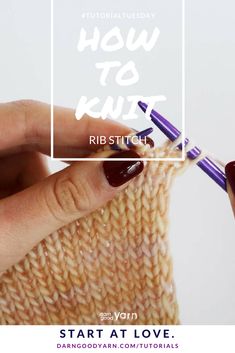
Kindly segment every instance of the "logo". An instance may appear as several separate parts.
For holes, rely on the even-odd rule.
[[[110,313],[112,312],[104,313],[106,312],[102,312],[98,315],[100,319],[100,321],[111,321],[124,320],[128,320],[132,321],[137,320],[138,316],[137,313],[132,313],[120,312],[116,312]]]

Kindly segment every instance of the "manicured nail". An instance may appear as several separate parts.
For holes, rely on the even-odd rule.
[[[142,161],[131,161],[127,159],[134,158],[140,158],[140,156],[135,152],[131,150],[123,151],[110,156],[110,158],[126,158],[126,161],[108,161],[108,160],[103,163],[104,172],[106,177],[108,181],[111,186],[116,187],[120,186],[124,184],[142,172],[144,168],[144,165]]]
[[[234,195],[235,195],[235,161],[231,161],[233,162],[228,163],[225,168],[225,170],[226,176],[230,185]]]

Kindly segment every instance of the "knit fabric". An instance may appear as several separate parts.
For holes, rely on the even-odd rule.
[[[168,247],[168,224],[169,190],[175,175],[186,167],[187,162],[158,162],[152,161],[146,163],[143,173],[132,181],[126,189],[102,208],[83,218],[72,223],[50,235],[29,252],[22,261],[0,275],[0,324],[155,324],[179,324],[178,310],[172,273],[172,263]],[[152,149],[148,146],[144,147],[142,153],[145,157],[162,157],[169,156],[170,143],[166,143],[162,148]],[[181,157],[180,152],[171,151],[171,157]]]

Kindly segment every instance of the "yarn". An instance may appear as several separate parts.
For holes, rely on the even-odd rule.
[[[190,162],[186,158],[186,162],[147,161],[143,173],[133,180],[126,189],[100,209],[68,225],[48,236],[27,254],[20,262],[0,275],[0,324],[142,324],[179,324],[179,316],[172,270],[172,262],[168,245],[168,213],[170,188],[175,175],[184,170]],[[172,148],[168,141],[162,148],[151,149],[148,145],[139,147],[144,157],[165,157]],[[115,320],[103,320],[104,314],[123,313]],[[174,150],[171,154],[177,158],[181,157],[181,152]]]

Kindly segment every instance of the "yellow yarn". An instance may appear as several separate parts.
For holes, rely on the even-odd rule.
[[[147,162],[143,173],[130,183],[126,190],[121,193],[104,207],[50,235],[28,253],[22,261],[3,273],[0,278],[0,324],[179,324],[178,310],[172,273],[172,263],[168,248],[167,234],[168,230],[169,189],[175,174],[186,167],[187,162],[152,162]],[[172,144],[168,143],[160,149],[151,149],[145,146],[142,152],[146,156],[164,157],[168,155]],[[116,320],[101,320],[101,313],[115,313],[136,313],[128,317],[123,314]],[[180,157],[180,152],[172,151],[171,156]]]

